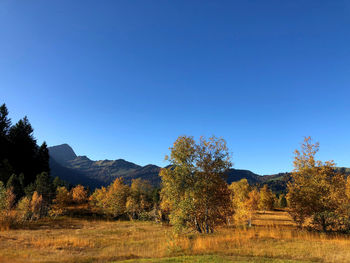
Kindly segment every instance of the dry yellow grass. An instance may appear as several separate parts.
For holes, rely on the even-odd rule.
[[[330,235],[297,230],[291,221],[287,213],[282,212],[257,213],[253,220],[254,226],[246,229],[242,228],[228,227],[218,229],[216,233],[209,235],[188,234],[175,237],[170,227],[164,226],[151,222],[112,222],[65,218],[53,220],[43,220],[32,225],[27,229],[6,231],[0,232],[0,262],[106,262],[130,259],[155,258],[189,255],[204,255],[239,256],[253,258],[264,258],[287,260],[327,262],[350,262],[350,237],[346,235]]]

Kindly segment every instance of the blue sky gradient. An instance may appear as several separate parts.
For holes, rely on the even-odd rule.
[[[27,115],[35,130],[35,136],[40,144],[45,139],[49,145],[69,143],[79,155],[86,155],[92,159],[113,159],[122,158],[143,165],[153,163],[165,167],[164,156],[178,135],[209,136],[223,136],[233,154],[234,168],[249,169],[262,175],[292,170],[293,149],[298,148],[304,136],[312,136],[321,146],[319,158],[323,160],[334,159],[339,166],[350,166],[350,84],[350,1],[344,1],[108,1],[19,1],[1,0],[0,8],[0,103],[5,102],[10,110],[10,116],[14,122]]]

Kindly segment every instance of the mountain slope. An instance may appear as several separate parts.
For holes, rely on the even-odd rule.
[[[144,167],[122,159],[93,161],[86,156],[77,156],[72,148],[67,144],[63,144],[57,146],[49,147],[51,175],[55,176],[59,176],[60,178],[73,184],[82,184],[88,186],[92,189],[99,187],[108,185],[117,178],[123,177],[125,182],[130,184],[133,179],[139,178],[147,180],[154,186],[160,186],[161,179],[159,176],[160,167],[151,164]],[[282,173],[271,175],[266,175],[262,176],[254,173],[248,170],[234,169],[230,169],[226,172],[228,184],[246,178],[251,185],[261,185],[266,184],[275,192],[284,192],[290,179],[290,173]],[[350,168],[337,168],[340,172],[350,173]]]
[[[57,176],[61,179],[70,183],[74,185],[81,184],[85,186],[87,186],[91,189],[94,189],[103,185],[103,182],[95,178],[91,178],[83,173],[77,170],[71,169],[63,166],[54,159],[51,156],[49,161],[51,172],[51,176],[55,177]]]
[[[109,185],[112,182],[119,177],[123,177],[126,183],[130,184],[132,179],[141,178],[149,181],[154,185],[160,185],[160,179],[159,175],[160,167],[154,165],[140,166],[122,159],[114,160],[105,160],[95,161],[91,160],[86,156],[77,156],[71,147],[67,144],[63,144],[57,146],[49,147],[50,163],[51,172],[53,176],[58,176],[62,179],[74,184],[82,184],[87,185],[92,188]]]
[[[57,162],[63,165],[65,165],[68,161],[73,160],[77,157],[77,156],[71,147],[67,144],[62,144],[60,145],[49,147],[49,152],[50,156],[54,158]]]
[[[57,176],[73,184],[79,184],[87,185],[91,188],[94,188],[108,185],[116,179],[116,178],[123,177],[125,182],[130,184],[133,179],[139,178],[147,180],[154,186],[160,186],[161,180],[159,176],[160,167],[150,164],[151,165],[141,166],[122,159],[112,160],[105,160],[95,161],[91,160],[86,156],[77,156],[71,147],[67,144],[63,144],[57,146],[49,147],[50,159],[50,165],[53,176]],[[233,182],[246,178],[251,185],[260,185],[266,183],[272,187],[276,191],[282,191],[286,188],[286,183],[281,176],[283,174],[265,176],[261,176],[248,170],[234,169],[229,169],[226,174],[227,176],[227,181],[230,185]]]

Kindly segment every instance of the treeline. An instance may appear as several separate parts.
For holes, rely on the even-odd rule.
[[[133,179],[130,187],[124,183],[122,178],[118,178],[106,188],[104,187],[95,190],[92,194],[89,199],[91,207],[104,214],[109,217],[118,218],[128,218],[132,220],[138,219],[139,220],[158,220],[159,212],[159,189],[153,187],[148,181],[140,179]]]
[[[266,210],[271,210],[278,204],[278,200],[274,193],[265,185],[260,189],[249,185],[246,179],[227,185],[225,178],[225,171],[231,167],[231,157],[224,139],[220,138],[212,137],[208,139],[201,137],[197,143],[193,137],[184,136],[180,136],[170,149],[170,155],[165,158],[170,161],[170,166],[161,170],[160,175],[162,179],[161,200],[160,206],[167,216],[171,225],[173,225],[178,232],[187,229],[192,229],[200,233],[212,233],[217,226],[225,224],[251,224],[251,221],[253,212],[259,209]],[[280,199],[281,206],[285,206],[286,201],[284,196],[281,194]]]
[[[224,172],[231,166],[230,157],[225,141],[220,138],[212,137],[208,139],[202,138],[197,143],[192,137],[180,136],[170,149],[172,154],[166,158],[170,161],[171,166],[162,170],[160,174],[162,178],[161,205],[163,210],[168,211],[170,223],[178,230],[191,228],[201,233],[212,233],[217,226],[230,223],[241,224],[250,224],[254,211],[288,207],[287,210],[299,227],[305,227],[323,231],[350,232],[350,179],[341,169],[337,169],[333,161],[322,162],[314,158],[319,149],[319,143],[313,144],[310,137],[305,138],[301,150],[295,150],[294,169],[290,176],[290,180],[287,185],[287,196],[281,194],[277,197],[265,184],[260,190],[249,185],[246,179],[232,183],[229,187],[225,182]]]
[[[4,226],[8,226],[22,220],[19,210],[23,210],[27,206],[31,206],[32,213],[31,218],[33,219],[42,217],[48,213],[50,204],[55,197],[56,187],[64,185],[69,186],[67,182],[62,181],[58,178],[52,179],[50,175],[49,158],[49,153],[45,142],[39,147],[33,135],[33,129],[27,117],[20,119],[14,126],[8,116],[8,110],[5,104],[0,106],[0,223]]]
[[[0,111],[0,226],[7,227],[48,216],[54,217],[67,214],[70,206],[79,206],[87,208],[93,213],[102,215],[108,218],[138,220],[152,220],[169,223],[178,231],[189,229],[202,233],[210,233],[222,224],[251,225],[254,213],[258,210],[265,211],[285,207],[299,227],[307,227],[322,231],[333,231],[350,232],[350,178],[340,169],[336,169],[334,161],[317,161],[315,156],[319,149],[319,143],[313,144],[310,137],[306,138],[300,150],[295,150],[294,168],[287,186],[287,194],[276,195],[265,184],[261,187],[249,185],[246,179],[227,185],[224,173],[232,166],[231,157],[224,139],[213,137],[207,139],[202,137],[196,142],[193,137],[180,136],[170,149],[170,155],[165,157],[171,164],[160,171],[162,183],[160,189],[156,189],[147,181],[140,179],[134,179],[130,185],[125,184],[122,178],[118,178],[107,187],[101,187],[89,195],[89,190],[80,185],[73,188],[58,178],[52,179],[50,175],[48,150],[45,142],[39,147],[33,135],[33,129],[26,117],[18,121],[15,125],[11,124],[6,106],[2,104]]]
[[[36,190],[46,198],[50,199],[49,195],[53,195],[56,186],[62,184],[68,184],[56,178],[53,182],[50,177],[49,154],[47,146],[44,141],[41,146],[37,146],[37,142],[33,135],[33,129],[27,117],[19,120],[16,124],[12,125],[11,119],[8,116],[8,110],[5,104],[0,106],[0,180],[7,188],[11,188],[16,197],[16,201],[26,195],[32,195]]]

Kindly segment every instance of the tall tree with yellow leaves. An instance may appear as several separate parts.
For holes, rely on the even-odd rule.
[[[61,187],[57,187],[56,192],[56,197],[53,201],[53,205],[52,205],[50,210],[49,213],[51,216],[55,217],[59,215],[65,214],[68,210],[67,208],[70,203],[72,202],[72,198],[71,193],[66,189],[67,188],[63,186]]]
[[[151,185],[148,181],[140,179],[133,179],[132,182],[130,189],[130,193],[128,197],[127,198],[126,206],[126,210],[128,214],[131,219],[139,219],[141,216],[143,212],[151,211],[149,210],[152,209],[152,191],[153,189]]]
[[[178,230],[185,228],[191,228],[201,233],[208,233],[213,232],[215,227],[226,222],[227,217],[231,210],[230,193],[227,185],[224,179],[224,172],[231,166],[230,157],[225,140],[212,137],[207,140],[201,136],[199,143],[196,143],[193,137],[180,136],[170,149],[171,151],[170,157],[166,158],[171,162],[171,167],[162,169],[160,173],[162,180],[162,188],[161,195],[162,201],[169,210],[170,223]]]
[[[346,196],[346,183],[345,176],[335,169],[335,163],[332,161],[323,162],[315,159],[315,156],[319,149],[319,143],[312,143],[311,137],[306,137],[300,151],[298,150],[295,151],[294,170],[291,176],[292,180],[288,184],[288,192],[287,197],[292,218],[297,222],[301,228],[306,219],[310,218],[314,227],[320,230],[326,231],[331,230],[343,230],[349,227],[349,200]]]
[[[229,188],[231,192],[231,199],[234,213],[233,218],[235,222],[235,224],[241,224],[241,223],[246,221],[250,217],[249,212],[249,207],[247,206],[247,202],[249,197],[250,187],[248,181],[244,178],[237,182],[232,182]]]
[[[127,198],[129,195],[129,190],[130,192],[129,186],[125,185],[122,178],[117,178],[113,183],[106,188],[102,187],[101,189],[96,189],[90,199],[91,203],[98,208],[107,215],[114,217],[118,217],[124,215],[126,212],[126,206]]]
[[[269,211],[273,209],[274,208],[275,196],[271,190],[270,190],[266,184],[260,189],[260,193],[259,206],[258,204],[259,209],[265,211]]]

